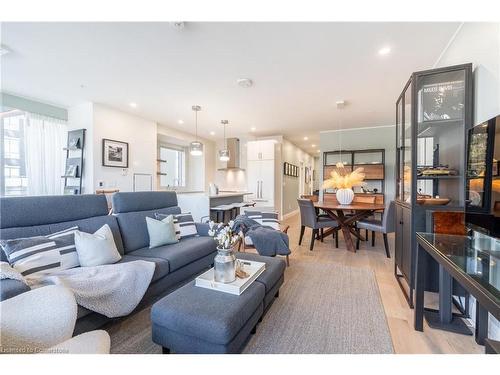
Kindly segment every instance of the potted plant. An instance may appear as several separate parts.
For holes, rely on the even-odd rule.
[[[339,203],[343,205],[347,205],[351,203],[354,198],[354,193],[352,188],[356,186],[360,186],[364,185],[365,174],[363,172],[363,168],[356,168],[353,172],[348,172],[345,168],[343,163],[340,162],[336,164],[336,170],[331,171],[331,177],[323,182],[323,189],[329,189],[333,188],[336,189],[336,197]]]
[[[214,260],[214,278],[215,282],[230,283],[236,280],[236,258],[234,254],[234,250],[236,245],[240,239],[240,236],[232,230],[233,224],[232,220],[226,226],[222,223],[216,223],[210,220],[208,234],[213,237],[217,244],[217,254]]]

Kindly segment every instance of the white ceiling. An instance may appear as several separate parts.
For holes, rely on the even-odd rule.
[[[431,68],[458,27],[458,23],[186,23],[184,30],[177,30],[169,23],[2,23],[2,41],[12,52],[2,57],[2,87],[4,91],[68,107],[83,101],[99,102],[186,131],[195,131],[191,105],[200,104],[203,110],[199,115],[200,133],[210,138],[210,131],[216,131],[215,138],[222,136],[221,119],[229,119],[228,136],[243,136],[251,133],[250,128],[255,126],[257,136],[281,134],[309,152],[315,151],[311,145],[319,143],[319,130],[338,129],[341,115],[343,128],[393,124],[395,113],[395,100],[412,71]],[[238,86],[235,79],[249,77],[256,83],[252,88],[245,89]],[[345,99],[348,104],[341,113],[336,109],[335,101]],[[384,46],[391,46],[391,53],[381,57],[377,51]],[[136,110],[129,107],[130,102],[138,103]],[[185,120],[181,126],[177,120]]]

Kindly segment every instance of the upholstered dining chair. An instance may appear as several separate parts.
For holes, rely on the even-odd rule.
[[[338,228],[338,223],[334,220],[329,217],[321,215],[318,215],[313,203],[310,199],[297,199],[299,206],[301,221],[301,228],[299,242],[299,246],[301,244],[306,227],[311,228],[312,232],[310,246],[310,250],[312,251],[314,247],[314,243],[315,239],[319,239],[323,240],[322,230],[326,228]],[[338,231],[334,231],[333,235],[335,236],[336,241],[336,245],[338,248]],[[320,229],[321,231],[321,238],[320,235]]]
[[[387,234],[395,231],[395,225],[394,221],[395,209],[394,201],[390,201],[386,206],[382,216],[382,219],[380,220],[370,218],[358,221],[357,221],[356,225],[356,229],[359,235],[360,229],[364,229],[367,231],[372,231],[372,246],[374,246],[374,238],[375,232],[383,233],[384,245],[387,257],[390,258],[390,252],[389,250]],[[357,248],[359,248],[359,237],[357,240]]]

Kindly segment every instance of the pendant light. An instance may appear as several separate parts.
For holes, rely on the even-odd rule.
[[[198,105],[194,105],[193,104],[192,109],[195,113],[195,141],[190,142],[190,154],[194,156],[199,156],[203,154],[203,143],[198,140],[198,136],[197,131],[198,125],[197,123],[198,113],[201,109],[202,108]]]
[[[227,147],[226,138],[226,125],[228,124],[228,120],[221,120],[221,124],[222,124],[224,128],[224,144],[223,149],[219,151],[219,160],[223,162],[226,162],[230,160],[230,156],[229,151]]]

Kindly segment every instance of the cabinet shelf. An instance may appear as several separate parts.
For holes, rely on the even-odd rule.
[[[462,177],[459,175],[443,175],[441,176],[417,176],[417,180],[441,180],[454,179],[458,179]]]

